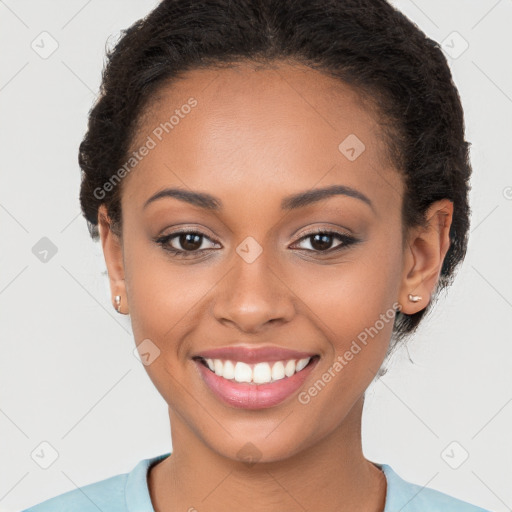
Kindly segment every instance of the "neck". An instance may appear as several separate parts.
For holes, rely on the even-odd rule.
[[[149,490],[155,509],[159,512],[177,510],[214,512],[229,510],[244,510],[248,512],[280,512],[284,510],[317,510],[345,512],[357,509],[372,512],[381,512],[385,509],[386,481],[384,474],[363,456],[361,441],[361,420],[363,401],[361,397],[337,430],[312,445],[283,460],[249,463],[231,459],[212,450],[176,415],[170,412],[173,446],[172,455],[152,468],[148,477]]]

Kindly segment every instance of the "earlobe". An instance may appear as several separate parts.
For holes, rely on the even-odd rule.
[[[112,300],[113,307],[120,313],[125,313],[121,305],[121,301],[126,303],[126,293],[123,254],[122,244],[120,238],[111,230],[111,222],[105,205],[100,205],[98,212],[98,228],[109,279],[111,292],[113,297]]]
[[[453,202],[447,199],[443,199],[432,204],[426,213],[426,225],[412,229],[406,245],[404,260],[403,275],[399,301],[402,306],[401,311],[406,314],[413,314],[425,308],[428,304],[438,282],[444,260],[450,245],[450,238],[449,234],[453,216]]]

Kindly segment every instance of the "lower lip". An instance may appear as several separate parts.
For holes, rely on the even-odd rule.
[[[302,370],[290,377],[286,377],[272,383],[264,384],[256,384],[240,383],[225,379],[217,375],[206,367],[203,363],[197,360],[195,362],[198,366],[203,380],[214,394],[220,399],[227,404],[238,408],[251,409],[261,409],[271,407],[277,405],[293,394],[301,387],[305,380],[312,371],[318,362],[318,358],[316,358],[311,362]]]

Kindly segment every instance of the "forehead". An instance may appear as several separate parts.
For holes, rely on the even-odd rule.
[[[241,189],[264,193],[270,190],[286,189],[288,193],[306,188],[340,183],[366,190],[367,195],[384,185],[395,201],[401,185],[396,172],[387,170],[386,148],[376,115],[369,104],[356,90],[337,79],[301,65],[279,64],[263,67],[253,63],[241,63],[231,67],[195,69],[187,72],[177,81],[160,89],[142,118],[132,148],[135,152],[151,138],[153,147],[137,165],[137,171],[127,176],[131,194],[148,196],[159,187],[173,184],[195,189],[224,191],[226,195],[240,193]]]

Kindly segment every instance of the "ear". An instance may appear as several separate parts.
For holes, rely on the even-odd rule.
[[[436,287],[445,257],[450,245],[449,232],[453,217],[453,202],[447,199],[442,199],[432,204],[426,214],[427,226],[412,229],[409,234],[405,249],[402,282],[399,295],[399,301],[402,306],[400,312],[407,314],[413,314],[425,308],[430,301],[431,295]],[[421,300],[413,302],[408,299],[409,294],[421,296]]]
[[[111,222],[106,207],[103,203],[98,210],[98,228],[109,278],[111,292],[113,296],[112,301],[113,306],[117,311],[117,306],[114,299],[116,295],[121,295],[121,303],[120,312],[126,314],[127,304],[124,268],[122,243],[118,235],[113,232],[111,228]]]

